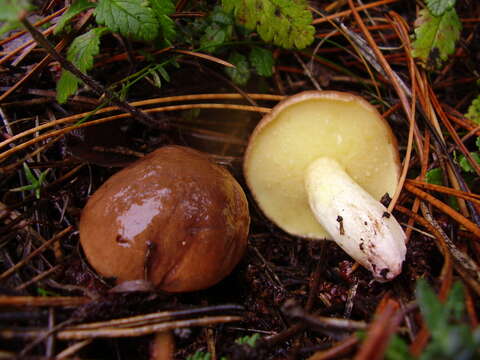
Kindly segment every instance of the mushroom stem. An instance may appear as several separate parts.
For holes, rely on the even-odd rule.
[[[310,207],[314,214],[316,219],[325,229],[342,249],[363,266],[372,272],[376,280],[384,282],[392,279],[399,274],[406,254],[405,235],[400,225],[381,203],[375,199],[356,183],[346,172],[338,162],[330,158],[323,157],[316,160],[308,167],[305,177],[305,184]]]

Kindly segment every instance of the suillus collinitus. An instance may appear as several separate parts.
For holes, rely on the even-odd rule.
[[[266,216],[285,231],[293,235],[306,238],[334,240],[348,254],[371,272],[378,281],[389,281],[399,274],[406,254],[405,235],[400,225],[379,201],[386,193],[393,195],[399,179],[400,165],[397,142],[390,127],[373,106],[361,98],[351,94],[333,91],[306,91],[290,97],[278,104],[259,123],[251,136],[244,160],[244,174],[248,185],[255,199]]]
[[[93,268],[103,276],[116,278],[117,282],[140,279],[149,280],[158,289],[168,292],[182,292],[199,290],[214,285],[230,273],[245,252],[250,221],[246,197],[241,187],[227,170],[215,164],[204,154],[189,148],[178,146],[165,146],[149,154],[112,176],[94,193],[83,210],[80,222],[80,241],[87,259]]]

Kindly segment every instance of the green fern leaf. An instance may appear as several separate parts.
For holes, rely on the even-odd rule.
[[[99,49],[100,39],[103,33],[108,30],[105,28],[94,28],[88,32],[74,39],[67,52],[67,59],[71,62],[81,71],[85,73],[93,67],[94,56],[99,53]],[[80,80],[70,72],[63,70],[61,77],[57,84],[57,101],[60,103],[64,103],[68,97],[76,92]]]
[[[175,5],[172,0],[150,0],[152,9],[154,13],[158,20],[162,34],[163,34],[163,38],[168,45],[170,45],[174,39],[176,34],[175,23],[169,16],[175,12]]]
[[[424,67],[432,69],[441,67],[442,63],[455,51],[455,45],[460,36],[461,27],[461,23],[455,9],[451,8],[443,13],[441,16],[434,16],[427,8],[420,11],[419,17],[416,22],[415,34],[416,38],[412,45],[413,47],[413,56],[421,60]]]
[[[100,24],[106,25],[111,30],[133,39],[140,40],[150,41],[156,38],[159,32],[159,23],[152,9],[143,0],[100,0],[95,11],[96,20]]]
[[[237,0],[223,0],[222,4],[225,11],[233,13],[238,23],[246,28],[250,30],[256,30],[262,39],[267,42],[286,48],[295,48],[302,49],[309,45],[313,42],[315,30],[311,24],[312,20],[312,15],[308,8],[308,3],[304,0]]]

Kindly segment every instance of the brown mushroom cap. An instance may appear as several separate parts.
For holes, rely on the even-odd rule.
[[[267,217],[288,233],[305,238],[321,239],[329,237],[327,233],[315,218],[310,208],[304,182],[306,170],[311,163],[321,157],[329,157],[341,164],[352,179],[377,200],[387,193],[393,196],[397,185],[400,172],[400,164],[396,140],[388,124],[372,105],[361,98],[351,94],[333,91],[306,91],[290,97],[276,105],[259,123],[251,136],[244,160],[244,172],[247,183],[258,204]]]
[[[169,292],[182,292],[203,289],[216,283],[228,275],[241,258],[246,248],[249,223],[248,203],[242,189],[228,171],[212,162],[203,154],[195,150],[178,146],[167,146],[153,152],[112,176],[90,198],[82,213],[80,224],[80,240],[86,256],[91,265],[103,276],[116,278],[117,282],[139,279],[149,280],[159,289]]]

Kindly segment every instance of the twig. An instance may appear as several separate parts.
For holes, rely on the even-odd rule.
[[[431,195],[415,187],[409,183],[405,184],[405,189],[431,204],[455,220],[466,228],[473,233],[476,237],[480,238],[480,228],[476,224],[472,222],[456,211],[442,202]]]
[[[209,306],[173,311],[167,311],[159,312],[136,316],[93,323],[81,324],[71,327],[70,330],[77,330],[96,329],[104,327],[136,327],[157,322],[171,320],[177,317],[198,315],[201,314],[206,314],[219,311],[239,311],[243,310],[243,307],[236,305],[218,305],[216,306]]]
[[[57,338],[65,340],[76,339],[82,339],[102,337],[106,338],[129,337],[143,336],[149,334],[161,331],[174,330],[172,329],[199,326],[204,326],[216,324],[241,321],[243,317],[237,316],[212,316],[195,319],[190,319],[167,322],[130,328],[106,328],[87,330],[64,330],[57,333]]]
[[[358,343],[358,339],[356,335],[351,335],[351,336],[339,342],[329,349],[328,350],[316,352],[315,354],[308,358],[308,360],[325,360],[338,358],[344,356],[351,351],[354,346]]]
[[[34,67],[25,75],[7,90],[0,96],[0,102],[2,102],[15,91],[22,86],[31,78],[38,72],[50,63],[51,57],[48,53],[41,61],[34,65]],[[93,10],[89,10],[82,18],[74,27],[75,31],[81,31],[88,22],[93,15]],[[55,47],[56,52],[61,52],[69,43],[72,37],[68,36],[60,41]]]
[[[20,285],[15,288],[16,291],[20,291],[31,285],[36,282],[44,278],[59,269],[64,265],[58,265],[54,266],[48,270],[41,273],[31,279]]]
[[[84,347],[91,343],[94,339],[87,339],[80,341],[68,347],[56,355],[55,360],[59,360],[71,358],[72,356],[73,355]]]
[[[384,354],[387,348],[390,338],[396,330],[402,318],[398,315],[400,306],[399,306],[398,302],[392,299],[384,298],[377,307],[377,311],[374,322],[370,325],[370,329],[368,330],[367,337],[354,359],[357,360],[380,360],[384,358]]]
[[[64,134],[76,129],[95,125],[115,120],[127,118],[131,115],[128,114],[121,114],[91,121],[77,125],[75,125],[40,135],[0,154],[0,161],[1,161],[7,158],[12,154],[24,149],[31,145],[51,137]],[[168,106],[144,110],[148,113],[194,109],[196,108],[201,109],[227,109],[249,111],[254,112],[267,113],[272,109],[264,107],[259,107],[243,105],[223,104],[183,104],[185,105]]]
[[[119,110],[119,108],[115,106],[111,106],[93,111],[77,114],[53,121],[51,121],[34,128],[26,130],[11,137],[5,140],[0,143],[0,149],[21,138],[51,127],[56,127],[62,124],[74,122],[89,116],[102,114],[108,112]],[[132,106],[146,106],[172,102],[200,100],[216,100],[223,99],[228,100],[241,99],[244,97],[239,94],[228,93],[224,94],[206,94],[186,95],[157,98],[139,101],[131,103]],[[265,94],[247,94],[250,98],[258,100],[279,101],[283,100],[286,96]]]
[[[129,104],[129,103],[122,100],[114,93],[104,87],[90,77],[83,73],[69,61],[59,54],[40,31],[39,31],[26,19],[26,12],[20,16],[20,21],[30,33],[35,40],[49,53],[52,58],[59,62],[64,69],[70,72],[86,84],[99,96],[105,95],[111,103],[117,106],[121,109],[131,114],[135,118],[145,124],[150,126],[154,126],[158,127],[159,124],[147,114]]]
[[[74,226],[70,226],[58,233],[52,238],[33,251],[27,256],[22,259],[22,260],[12,267],[10,268],[0,275],[0,281],[6,279],[21,267],[27,263],[30,259],[39,254],[49,246],[60,239],[66,234],[72,230]]]
[[[41,307],[46,306],[53,307],[51,306],[60,307],[74,307],[83,305],[92,301],[87,297],[79,297],[59,296],[55,297],[47,296],[0,296],[0,306],[7,307]]]
[[[353,11],[351,10],[346,10],[337,13],[313,20],[312,24],[317,24],[341,17],[351,15]],[[357,7],[354,9],[357,11],[363,10],[394,2],[396,2],[399,0],[380,0],[382,1],[378,1]]]
[[[474,202],[472,203],[480,204],[480,195],[475,193],[467,192],[440,185],[432,184],[417,180],[411,179],[407,179],[407,183],[423,189],[430,190],[449,195],[461,198],[467,200]]]

